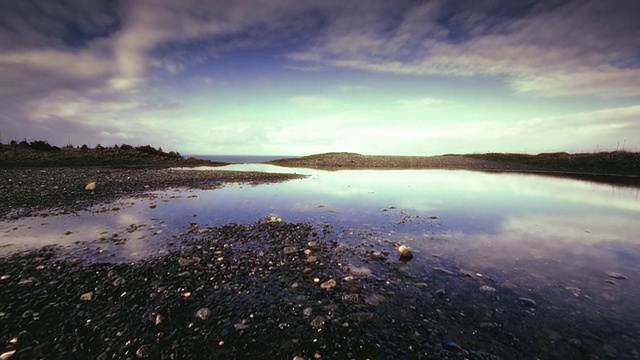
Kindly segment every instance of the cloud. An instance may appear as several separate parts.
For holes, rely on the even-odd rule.
[[[540,96],[594,95],[599,96],[640,96],[640,89],[636,85],[640,79],[640,59],[635,49],[640,48],[640,26],[631,14],[640,12],[640,4],[629,2],[617,4],[594,1],[572,1],[555,7],[549,1],[539,6],[521,6],[520,13],[506,2],[496,1],[497,7],[484,8],[480,5],[465,5],[457,8],[444,2],[432,2],[416,7],[407,8],[400,21],[394,25],[381,20],[383,15],[371,17],[369,22],[354,21],[352,26],[344,26],[350,19],[340,19],[329,25],[313,46],[289,54],[289,58],[298,62],[313,63],[378,72],[418,75],[488,76],[501,76],[518,92]],[[505,6],[514,13],[500,16],[500,6]]]
[[[410,99],[402,99],[397,101],[402,109],[409,110],[442,110],[454,106],[453,102],[445,100],[426,97],[428,98]]]

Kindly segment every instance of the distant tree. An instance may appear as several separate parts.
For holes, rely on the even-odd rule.
[[[130,150],[134,150],[133,146],[127,144],[123,144],[120,146],[120,150],[126,150],[124,151]]]
[[[37,151],[59,151],[60,149],[56,147],[51,146],[47,141],[34,141],[29,144],[29,147]]]
[[[27,140],[25,139],[27,138],[24,139],[18,143],[20,144],[18,145],[25,146],[29,146],[29,144]]]
[[[117,149],[115,150],[119,149],[118,145],[116,144],[114,144],[113,149]]]
[[[104,148],[99,142],[95,147],[95,149],[104,149]]]
[[[89,149],[87,145],[85,144],[84,144],[79,148],[82,150],[87,150]]]
[[[16,140],[11,140],[10,143],[10,145],[14,146],[18,144]]]

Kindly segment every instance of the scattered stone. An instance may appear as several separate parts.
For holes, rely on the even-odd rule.
[[[80,299],[82,301],[91,301],[93,298],[94,294],[91,290],[90,292],[88,292],[81,294]]]
[[[443,340],[442,344],[443,348],[447,350],[452,351],[462,352],[463,350],[463,348],[461,346],[454,342],[450,340]]]
[[[338,254],[340,254],[344,252],[350,248],[348,246],[344,244],[340,244],[335,248],[335,252]]]
[[[180,257],[178,260],[178,264],[181,266],[187,266],[191,265],[195,263],[195,260],[193,259],[186,258],[184,257]]]
[[[445,295],[446,292],[445,289],[439,289],[435,291],[435,294],[439,296],[441,296]]]
[[[156,349],[155,345],[151,344],[143,344],[136,352],[136,357],[141,358],[147,358],[151,356],[152,356]]]
[[[536,306],[537,304],[535,300],[525,297],[519,297],[519,299],[518,300],[522,302],[525,305],[532,308]]]
[[[451,271],[441,267],[433,267],[433,271],[434,270],[442,274],[449,275],[455,275],[454,272]]]
[[[619,284],[615,281],[610,279],[606,279],[605,281],[610,284],[613,285],[617,285]]]
[[[372,273],[371,269],[368,268],[363,266],[361,267],[350,266],[349,269],[349,273],[354,276],[370,276]]]
[[[313,264],[317,262],[317,257],[315,256],[310,256],[307,258],[307,262],[311,264]]]
[[[9,350],[11,351],[7,351],[1,354],[0,355],[0,360],[6,360],[11,358],[16,352],[16,350]]]
[[[299,251],[298,250],[298,249],[294,247],[284,247],[283,250],[284,255],[289,255],[294,254]]]
[[[335,280],[333,279],[329,279],[321,284],[320,287],[324,289],[328,290],[335,287],[337,284]]]
[[[204,321],[209,319],[210,318],[212,314],[210,310],[206,307],[204,307],[199,309],[198,309],[195,314],[195,317],[199,319]]]
[[[410,248],[403,244],[398,247],[398,251],[400,252],[400,256],[399,261],[403,262],[407,262],[411,260],[413,257],[413,255],[410,249]]]
[[[378,251],[374,251],[372,252],[371,253],[371,258],[377,260],[382,260],[386,258],[384,254],[382,252]]]
[[[97,186],[97,183],[95,182],[91,182],[87,184],[86,183],[85,190],[90,191],[92,192],[96,190]]]
[[[379,294],[373,294],[365,298],[365,303],[368,305],[373,306],[377,306],[382,302],[386,300],[387,299],[383,296]]]
[[[351,293],[350,294],[346,294],[342,296],[342,300],[347,303],[359,303],[361,299],[361,298],[359,294]]]
[[[614,272],[606,272],[606,275],[614,279],[621,280],[626,280],[627,278],[628,277],[620,273]]]
[[[357,293],[361,292],[364,287],[363,285],[357,282],[353,281],[346,281],[342,286],[346,292],[351,293]]]
[[[244,330],[250,327],[247,325],[243,323],[237,323],[233,325],[236,330]]]
[[[484,285],[480,287],[479,290],[485,292],[495,292],[496,290],[496,289],[492,287],[487,285]]]
[[[322,328],[326,322],[326,318],[325,318],[321,316],[317,316],[310,322],[311,326],[317,329]]]

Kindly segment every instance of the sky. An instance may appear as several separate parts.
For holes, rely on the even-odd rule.
[[[527,0],[448,1],[391,0],[252,0],[152,0],[7,0],[0,2],[0,141],[44,140],[53,145],[149,145],[186,154],[301,155],[335,151],[397,155],[433,155],[449,153],[515,152],[524,153],[557,152],[640,151],[640,2],[633,0]]]

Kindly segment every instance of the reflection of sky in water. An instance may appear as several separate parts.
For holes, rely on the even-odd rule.
[[[114,233],[128,241],[113,247],[117,258],[138,257],[154,253],[175,235],[184,232],[190,223],[215,226],[231,222],[252,223],[269,214],[275,214],[290,222],[329,223],[336,229],[348,229],[372,234],[369,239],[377,245],[392,250],[392,245],[377,241],[384,238],[392,243],[405,242],[414,249],[417,258],[408,265],[419,274],[431,268],[434,254],[453,262],[460,268],[492,273],[514,286],[524,286],[534,277],[539,287],[578,282],[595,293],[604,285],[605,271],[618,271],[630,277],[623,284],[638,288],[640,249],[640,201],[637,189],[616,187],[573,180],[517,174],[494,174],[464,171],[430,170],[347,170],[334,172],[304,169],[289,169],[257,164],[226,166],[230,170],[276,171],[309,174],[309,178],[268,185],[232,185],[216,190],[173,190],[155,193],[155,198],[125,199],[99,208],[121,210],[100,212],[84,212],[76,216],[59,216],[0,223],[0,245],[15,244],[0,249],[5,252],[20,248],[17,243],[31,245],[57,243],[72,245],[75,241],[94,240],[111,237]],[[438,216],[437,220],[428,220],[431,215]],[[137,230],[130,226],[145,225]]]

